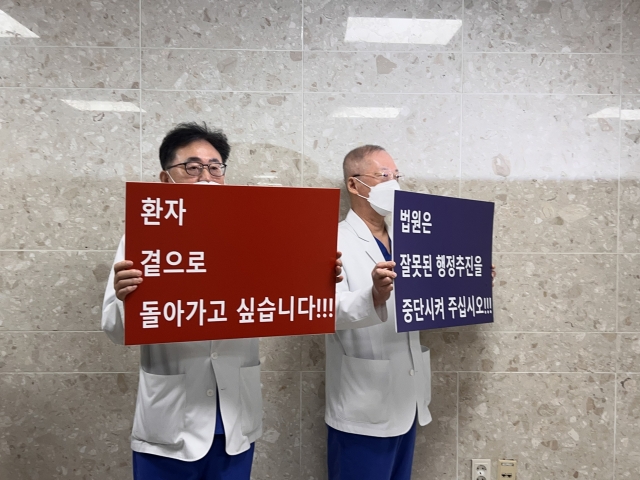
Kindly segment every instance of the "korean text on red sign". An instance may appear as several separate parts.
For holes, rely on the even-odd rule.
[[[127,345],[273,336],[331,333],[335,331],[335,265],[339,200],[339,190],[283,187],[206,186],[202,185],[130,182],[126,188],[126,213],[125,256],[142,272],[143,282],[125,301],[125,341]]]

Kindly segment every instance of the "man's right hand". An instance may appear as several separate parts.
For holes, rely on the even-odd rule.
[[[114,264],[114,287],[116,294],[116,296],[119,300],[124,301],[125,297],[136,289],[139,284],[143,281],[141,270],[130,269],[133,267],[133,261],[124,260]]]
[[[372,290],[374,304],[376,307],[384,305],[389,298],[392,290],[393,290],[393,279],[397,276],[393,269],[396,264],[392,260],[387,262],[379,262],[374,268],[372,272],[373,285]]]

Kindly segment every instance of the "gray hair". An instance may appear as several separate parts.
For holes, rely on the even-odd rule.
[[[376,145],[364,145],[351,150],[345,157],[343,163],[343,173],[345,182],[347,182],[348,178],[358,174],[358,170],[361,169],[363,161],[368,155],[380,151],[386,151],[383,147]]]

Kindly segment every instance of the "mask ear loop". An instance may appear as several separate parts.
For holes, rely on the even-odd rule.
[[[351,177],[353,178],[360,183],[367,187],[371,190],[373,188],[363,182],[358,178],[356,177]],[[369,198],[359,194],[358,192],[357,195],[358,196],[361,198],[368,200]]]
[[[166,172],[167,174],[175,185],[176,182],[175,181],[170,174],[168,170],[165,170],[165,174]]]

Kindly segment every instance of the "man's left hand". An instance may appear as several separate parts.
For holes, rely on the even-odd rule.
[[[497,275],[495,265],[492,264],[491,268],[492,286],[492,287],[495,286],[495,282],[494,280]]]

